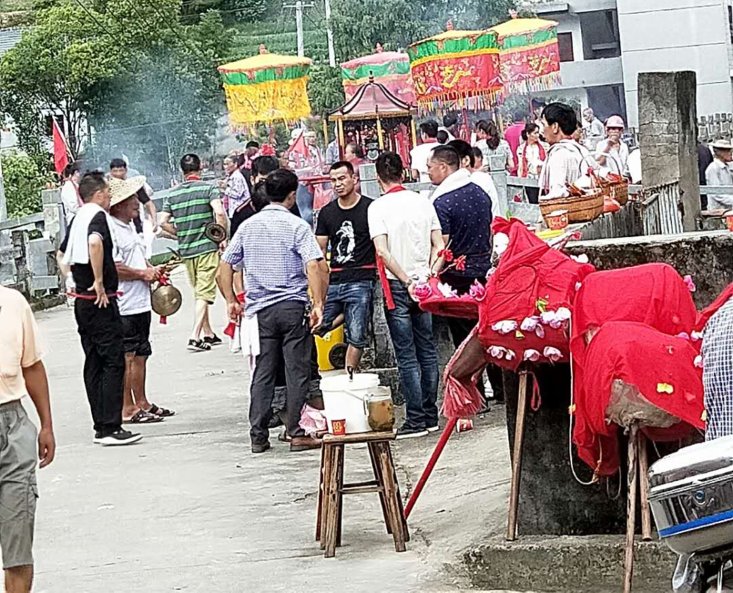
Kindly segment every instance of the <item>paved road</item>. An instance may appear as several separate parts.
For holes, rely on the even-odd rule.
[[[210,353],[188,353],[185,349],[189,323],[190,301],[166,326],[154,327],[154,350],[149,381],[152,402],[176,409],[179,415],[159,425],[142,427],[146,438],[137,446],[108,449],[93,445],[89,413],[81,380],[82,357],[71,310],[63,307],[37,315],[48,346],[48,361],[58,444],[57,461],[39,475],[40,495],[36,537],[37,593],[92,593],[105,592],[160,593],[174,591],[232,593],[246,591],[309,593],[313,591],[377,592],[455,591],[465,587],[459,556],[470,544],[502,530],[508,479],[506,436],[498,414],[476,430],[453,438],[410,522],[414,540],[405,554],[396,554],[380,523],[381,513],[374,495],[348,497],[344,517],[344,545],[334,559],[324,560],[313,538],[319,454],[313,452],[292,454],[279,443],[266,455],[252,456],[248,448],[245,362],[222,347]],[[395,446],[403,493],[415,482],[437,438],[433,436]],[[368,465],[363,449],[347,451],[347,473],[366,476]],[[215,314],[220,321],[224,311],[219,303]]]

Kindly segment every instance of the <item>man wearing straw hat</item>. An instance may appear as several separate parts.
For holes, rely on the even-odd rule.
[[[146,249],[144,240],[137,232],[134,221],[139,215],[140,203],[137,196],[140,189],[144,187],[146,177],[139,176],[124,180],[114,178],[109,181],[111,197],[111,226],[115,241],[114,257],[120,282],[119,287],[121,294],[118,299],[123,331],[123,346],[125,357],[125,374],[123,398],[123,423],[144,424],[161,422],[165,417],[171,416],[175,413],[147,401],[145,386],[147,358],[152,354],[150,342],[151,310],[152,310],[150,284],[160,279],[164,271],[162,267],[154,267],[149,264],[145,256]]]
[[[711,146],[713,150],[714,158],[713,162],[708,166],[705,173],[707,185],[712,187],[719,186],[733,186],[733,174],[730,168],[730,164],[733,159],[733,146],[729,140],[717,140]],[[733,195],[717,195],[713,194],[708,196],[708,210],[728,210],[733,209]]]

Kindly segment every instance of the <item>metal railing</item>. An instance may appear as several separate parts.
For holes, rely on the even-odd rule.
[[[682,206],[681,201],[682,193],[678,182],[673,182],[642,189],[639,195],[640,211],[644,235],[668,234],[679,234],[684,231],[682,221]]]

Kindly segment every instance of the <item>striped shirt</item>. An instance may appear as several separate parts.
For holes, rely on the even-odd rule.
[[[164,201],[163,212],[169,213],[173,218],[176,227],[180,253],[183,258],[191,258],[204,254],[217,251],[218,245],[205,237],[205,229],[207,224],[216,220],[211,202],[221,198],[218,188],[197,179],[185,182],[169,192]]]
[[[323,254],[308,224],[278,204],[271,204],[241,224],[221,259],[234,267],[243,266],[245,276],[246,300],[245,314],[249,317],[270,306],[287,301],[308,302],[308,287],[305,266],[310,261],[323,259]]]

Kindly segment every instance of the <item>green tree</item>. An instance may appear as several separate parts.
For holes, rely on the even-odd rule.
[[[323,65],[316,65],[311,68],[310,73],[310,78],[308,84],[308,93],[312,111],[314,114],[323,115],[340,106],[345,100],[345,96],[341,79],[340,67],[333,68]]]
[[[451,20],[456,29],[481,29],[509,19],[509,11],[515,4],[514,0],[440,0],[333,0],[333,28],[337,53],[340,59],[345,60],[373,52],[377,43],[381,43],[386,49],[402,49],[426,36],[433,35],[445,30],[447,21]]]
[[[18,152],[5,152],[2,161],[5,193],[7,201],[8,217],[13,218],[26,216],[40,211],[42,207],[41,196],[41,190],[51,179],[50,174],[45,170],[31,157]]]

